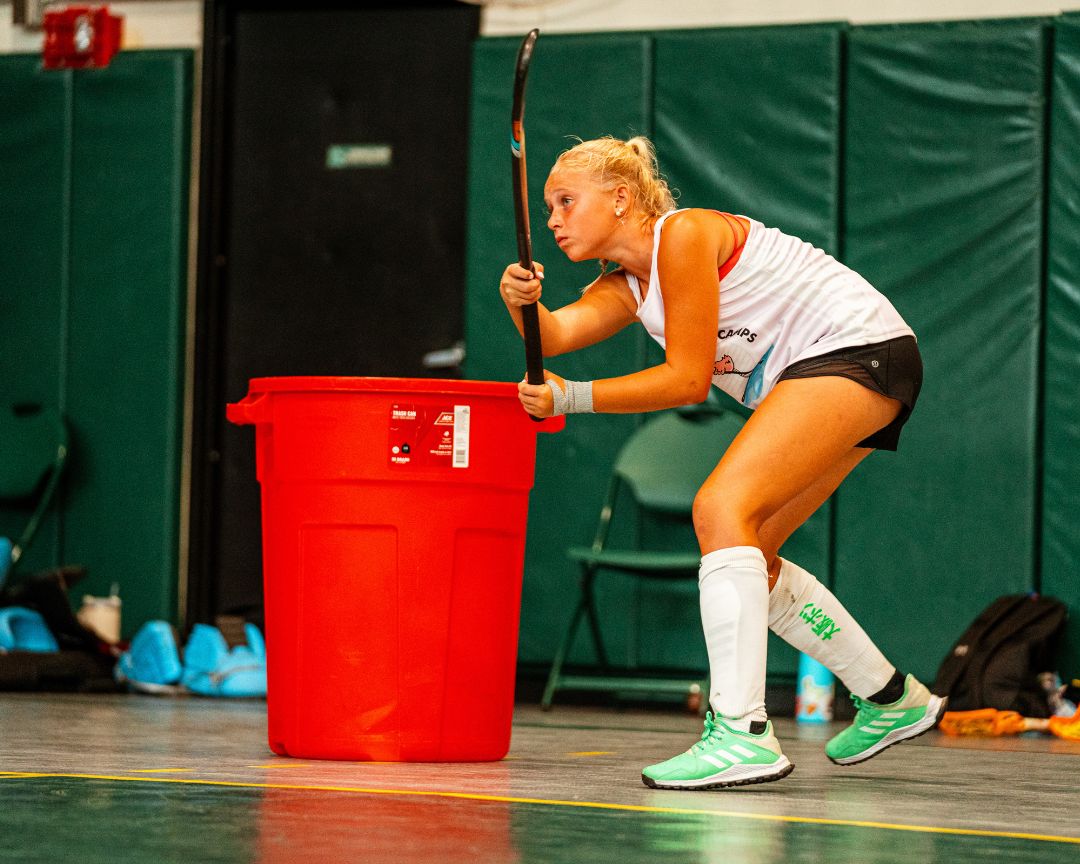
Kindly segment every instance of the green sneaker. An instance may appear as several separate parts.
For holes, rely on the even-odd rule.
[[[666,761],[643,769],[642,780],[647,787],[666,789],[712,789],[760,783],[778,780],[790,774],[795,766],[782,754],[770,720],[764,732],[757,734],[735,730],[709,712],[705,719],[704,731],[700,740],[684,753]]]
[[[933,694],[911,674],[906,676],[904,696],[896,702],[886,705],[879,705],[852,695],[857,712],[852,725],[831,739],[825,747],[826,756],[836,764],[851,765],[867,760],[892,745],[921,735],[933,728],[945,711],[947,700]]]

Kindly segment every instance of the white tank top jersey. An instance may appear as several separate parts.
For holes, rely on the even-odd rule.
[[[751,226],[739,259],[719,283],[719,316],[715,359],[711,383],[751,408],[757,407],[790,364],[839,349],[860,346],[915,334],[888,300],[865,279],[813,245],[744,216]],[[652,268],[647,294],[643,302],[637,277],[623,272],[637,303],[637,316],[653,338],[666,348],[664,304],[657,264],[662,225],[677,209],[664,214],[655,224]]]

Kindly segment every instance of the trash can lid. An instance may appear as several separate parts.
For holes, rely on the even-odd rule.
[[[454,379],[322,376],[282,376],[255,378],[249,380],[249,393],[268,392],[317,392],[340,391],[425,393],[454,395],[505,396],[516,391],[516,384],[511,382],[479,381]]]

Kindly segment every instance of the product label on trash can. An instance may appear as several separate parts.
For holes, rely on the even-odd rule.
[[[401,466],[410,465],[428,467],[468,468],[470,452],[470,407],[466,405],[436,406],[398,403],[391,406],[389,432],[389,464]]]

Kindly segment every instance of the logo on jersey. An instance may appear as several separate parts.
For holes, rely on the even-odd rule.
[[[743,403],[749,405],[759,400],[763,394],[765,367],[773,349],[771,345],[752,369],[744,371],[737,369],[735,362],[731,355],[725,353],[718,359],[714,361],[713,377],[728,375],[737,375],[747,379],[742,399]]]
[[[714,362],[713,377],[731,374],[745,377],[750,375],[752,371],[741,371],[736,369],[734,361],[731,355],[725,354]]]
[[[724,340],[732,338],[741,338],[745,339],[747,343],[753,343],[758,335],[746,328],[734,328],[730,329],[719,329],[717,336],[719,340]]]

